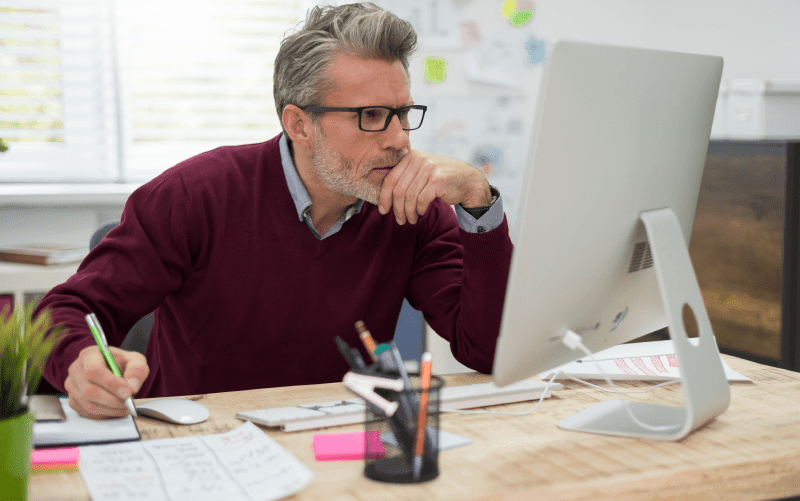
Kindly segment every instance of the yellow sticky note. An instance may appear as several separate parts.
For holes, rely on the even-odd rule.
[[[445,59],[436,57],[427,57],[424,64],[426,80],[432,83],[441,83],[445,80],[446,74],[447,61]]]
[[[513,14],[515,13],[516,9],[516,0],[504,0],[501,10],[502,14],[506,19],[510,19]]]

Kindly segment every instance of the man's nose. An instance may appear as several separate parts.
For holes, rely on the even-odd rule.
[[[391,118],[388,128],[382,132],[383,136],[381,145],[384,149],[389,148],[400,150],[409,148],[409,131],[403,130],[399,117],[396,115]]]

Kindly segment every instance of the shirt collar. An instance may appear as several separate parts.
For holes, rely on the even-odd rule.
[[[300,221],[304,221],[304,213],[310,207],[312,203],[307,191],[304,186],[293,162],[289,148],[288,142],[285,134],[282,134],[279,143],[282,166],[290,193],[297,211],[298,215]]]
[[[304,186],[295,166],[290,152],[287,137],[284,133],[279,140],[279,144],[282,166],[290,193],[297,211],[299,220],[304,222],[306,213],[312,204],[310,197]],[[359,199],[346,209],[343,216],[345,221],[361,211],[364,201],[363,199]]]

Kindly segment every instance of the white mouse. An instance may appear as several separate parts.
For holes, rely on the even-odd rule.
[[[191,400],[178,398],[168,398],[162,399],[154,400],[136,405],[136,412],[139,414],[177,424],[195,424],[205,421],[210,415],[209,411],[206,407],[199,403]]]

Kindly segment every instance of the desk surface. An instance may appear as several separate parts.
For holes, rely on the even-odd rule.
[[[316,472],[312,483],[292,498],[298,501],[377,500],[546,500],[643,499],[658,493],[658,498],[705,499],[774,499],[800,494],[800,374],[723,356],[731,367],[753,379],[753,383],[731,383],[731,406],[709,424],[677,443],[610,437],[560,430],[556,422],[595,403],[617,397],[569,381],[535,412],[525,417],[448,414],[441,415],[441,429],[472,438],[473,444],[440,453],[440,476],[436,480],[415,486],[401,486],[380,483],[364,478],[362,461],[315,462],[311,446],[313,433],[360,431],[364,427],[357,425],[290,433],[262,429]],[[203,395],[198,398],[212,412],[208,421],[192,426],[171,425],[146,418],[137,419],[144,440],[150,439],[225,432],[243,424],[234,414],[242,410],[283,406],[352,397],[342,384],[323,384]],[[30,500],[90,500],[79,472],[31,475]],[[628,399],[683,406],[683,398],[680,386],[667,386],[642,395],[628,395]],[[474,374],[447,376],[448,384],[456,385],[489,381],[491,376]],[[527,410],[531,402],[494,407],[498,410]],[[653,383],[620,383],[620,388],[649,387]]]

